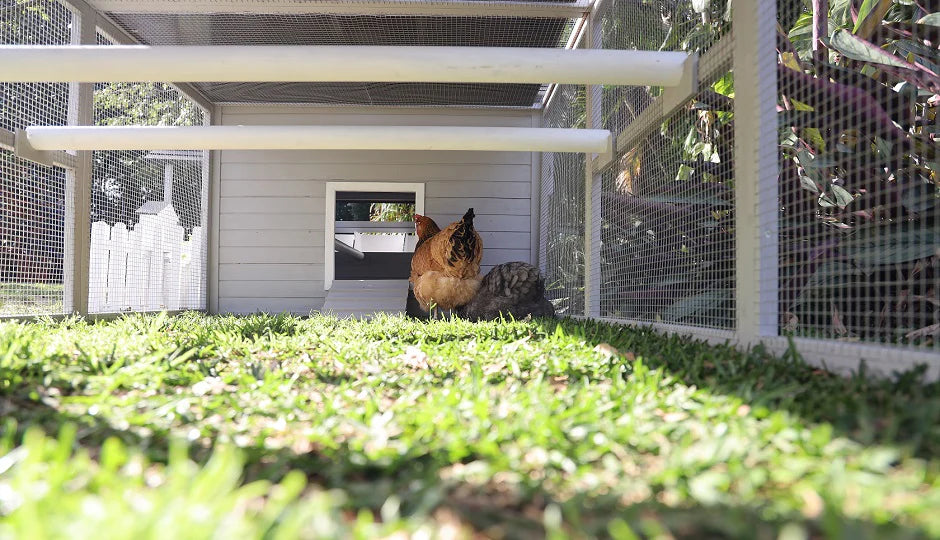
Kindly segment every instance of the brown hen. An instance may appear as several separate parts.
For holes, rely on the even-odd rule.
[[[433,219],[416,213],[414,216],[415,227],[415,231],[417,238],[416,250],[428,239],[442,230]]]
[[[413,287],[414,294],[422,309],[429,310],[432,303],[441,309],[448,310],[465,304],[471,300],[481,285],[480,264],[482,253],[482,239],[473,226],[474,213],[471,207],[462,218],[426,239],[421,239],[421,221],[416,219],[416,227],[419,233],[419,243],[412,258],[410,280]]]

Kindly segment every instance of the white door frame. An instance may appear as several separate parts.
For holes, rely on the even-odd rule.
[[[336,197],[337,192],[349,191],[360,192],[393,192],[414,193],[416,213],[424,215],[425,209],[425,183],[388,182],[326,182],[325,219],[325,234],[324,283],[324,290],[328,291],[331,287],[335,277],[335,249],[334,245]]]

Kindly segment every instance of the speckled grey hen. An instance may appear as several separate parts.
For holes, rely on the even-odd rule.
[[[549,318],[556,316],[554,306],[544,297],[545,289],[544,279],[537,268],[525,262],[511,262],[495,266],[483,279],[477,294],[466,304],[454,310],[458,316],[475,321],[499,319],[500,315],[507,318],[523,319],[530,316]]]

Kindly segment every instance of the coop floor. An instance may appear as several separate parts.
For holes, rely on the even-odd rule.
[[[94,324],[75,322],[0,323],[0,538],[97,538],[102,530],[126,538],[388,537],[397,532],[435,532],[448,539],[475,532],[487,537],[535,538],[554,531],[562,536],[688,538],[920,537],[940,535],[940,392],[911,376],[892,382],[838,378],[790,359],[782,361],[628,329],[574,322],[485,324],[445,321],[426,323],[381,316],[370,321],[260,316],[222,318],[188,314],[179,317],[139,316]]]

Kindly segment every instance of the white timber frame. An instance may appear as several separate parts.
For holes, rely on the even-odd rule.
[[[20,131],[16,145],[32,152],[63,150],[151,150],[169,147],[191,150],[298,150],[302,149],[333,150],[516,151],[573,152],[608,152],[611,146],[610,133],[606,130],[516,127],[448,126],[214,126],[32,126]]]
[[[253,46],[33,45],[1,45],[0,53],[0,82],[131,82],[145,80],[181,80],[189,82],[397,82],[583,84],[678,86],[687,70],[688,54],[684,52],[621,50],[512,47],[410,46],[305,46],[301,45]]]
[[[326,0],[314,2],[307,0],[270,0],[263,2],[252,0],[191,0],[183,3],[178,0],[89,0],[94,7],[104,12],[137,13],[216,13],[317,14],[382,15],[415,16],[495,16],[576,18],[589,11],[595,0],[578,0],[563,3],[503,0],[480,2],[461,0],[434,0],[430,1],[414,0],[362,0],[354,2]]]
[[[415,193],[415,213],[424,215],[425,211],[425,183],[415,182],[366,182],[358,181],[348,182],[340,181],[334,182],[326,182],[325,191],[324,254],[324,290],[329,291],[335,278],[335,249],[334,245],[336,210],[336,192],[382,192]]]

